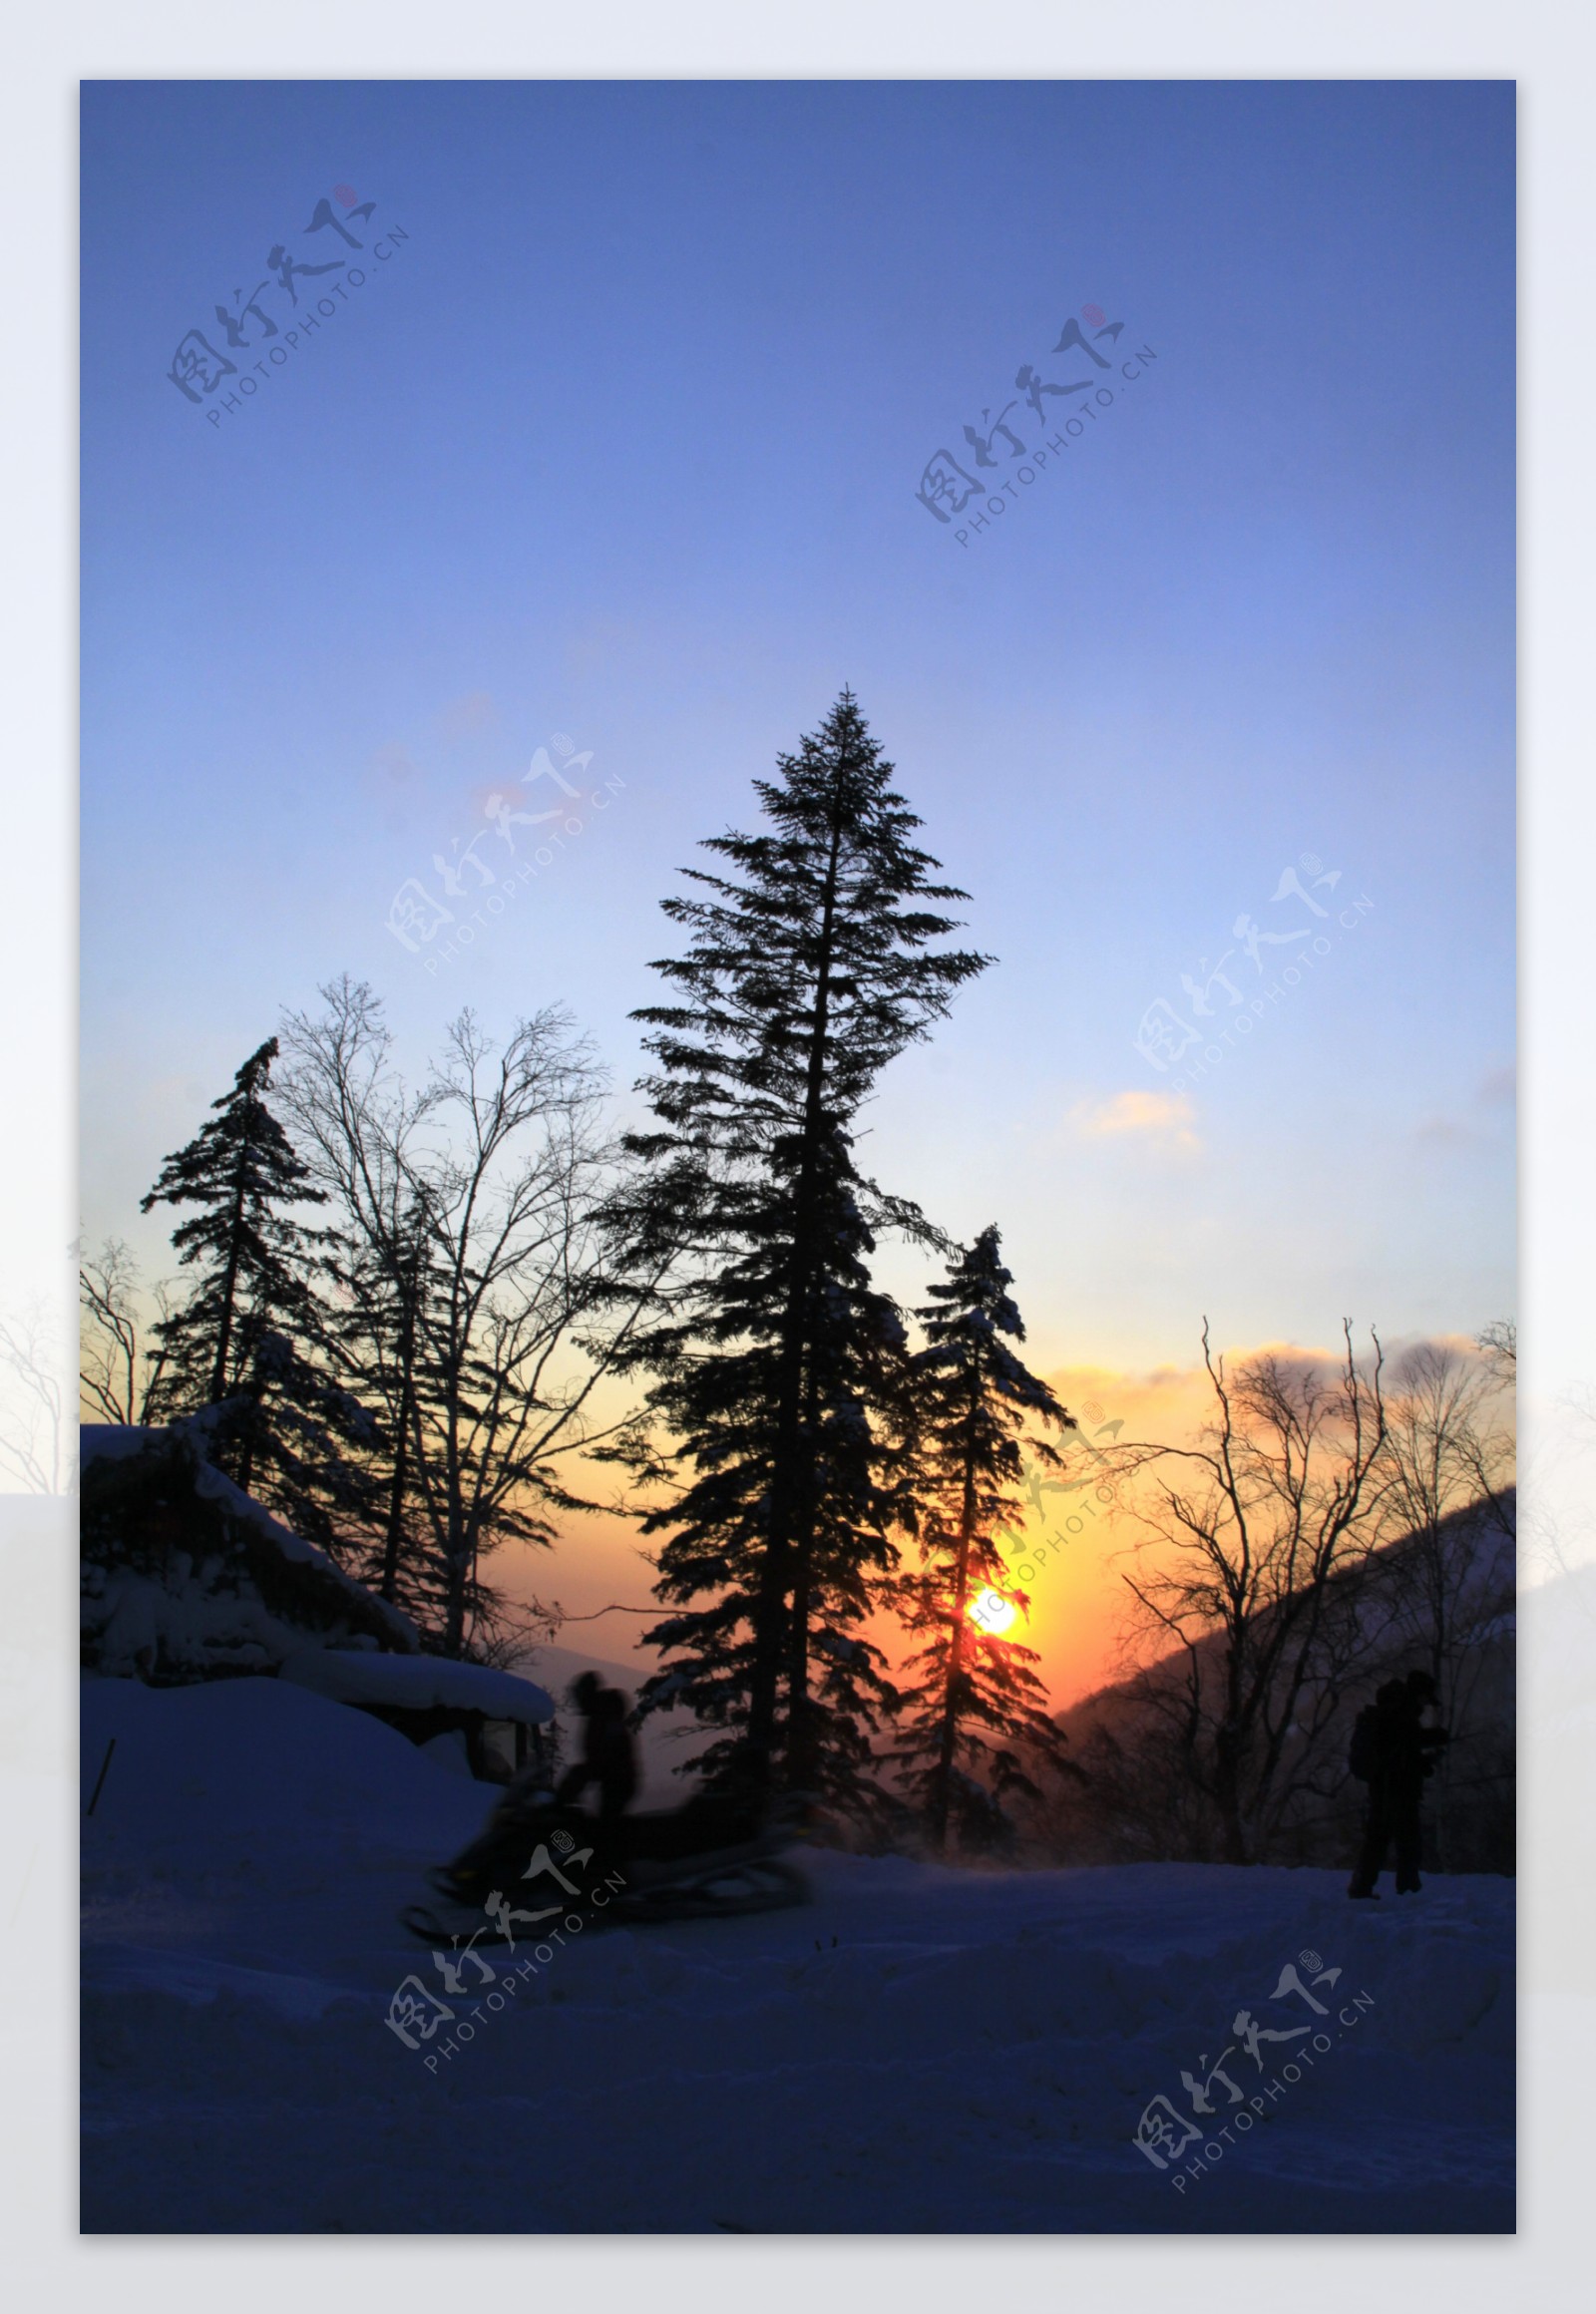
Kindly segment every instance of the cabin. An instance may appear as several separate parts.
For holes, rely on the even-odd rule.
[[[85,1425],[81,1434],[81,1647],[84,1672],[166,1686],[230,1676],[268,1676],[310,1646],[409,1654],[420,1651],[420,1634],[411,1619],[337,1566],[326,1553],[293,1532],[207,1460],[202,1422],[188,1419],[165,1427]]]
[[[82,1662],[85,1673],[167,1687],[227,1678],[274,1676],[380,1719],[444,1764],[481,1781],[500,1784],[539,1764],[553,1772],[555,1702],[543,1688],[507,1672],[424,1654],[416,1625],[276,1518],[208,1461],[202,1416],[162,1427],[86,1425],[82,1433]]]

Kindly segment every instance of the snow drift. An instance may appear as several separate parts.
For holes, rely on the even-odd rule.
[[[367,1715],[277,1680],[245,1679],[160,1691],[112,1679],[84,1683],[84,1804],[117,1737],[95,1814],[84,1822],[83,2224],[88,2231],[1490,2231],[1512,2227],[1512,1883],[1493,1878],[1431,1881],[1418,1899],[1354,1907],[1329,1871],[1151,1865],[1025,1873],[965,1871],[816,1851],[809,1908],[743,1920],[566,1935],[557,1947],[498,1949],[431,2041],[407,2048],[384,2020],[407,1975],[442,1990],[437,1964],[395,1924],[423,1869],[475,1831],[488,1799]],[[1190,2115],[1183,2071],[1209,2092],[1199,2139],[1162,2170],[1132,2140],[1155,2100]],[[1267,2033],[1254,2069],[1238,2022],[1243,2012]],[[1290,1966],[1325,2014],[1276,1987]]]
[[[516,1674],[438,1656],[403,1657],[320,1648],[292,1657],[282,1667],[280,1678],[331,1700],[358,1706],[385,1706],[407,1711],[455,1710],[530,1726],[544,1726],[555,1718],[556,1703],[544,1689]]]

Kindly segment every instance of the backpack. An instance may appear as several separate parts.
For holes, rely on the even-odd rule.
[[[1353,1776],[1366,1782],[1372,1780],[1380,1765],[1380,1733],[1378,1708],[1370,1704],[1360,1711],[1353,1729],[1348,1756],[1348,1766]]]

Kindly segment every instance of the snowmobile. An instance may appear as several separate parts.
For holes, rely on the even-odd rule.
[[[803,1834],[802,1811],[711,1794],[696,1795],[678,1809],[601,1819],[545,1791],[519,1791],[513,1785],[479,1836],[453,1862],[428,1872],[436,1901],[408,1907],[400,1917],[408,1931],[430,1944],[465,1937],[478,1944],[536,1940],[546,1919],[557,1925],[571,1912],[581,1913],[586,1926],[642,1924],[759,1912],[802,1904],[810,1899],[804,1875],[782,1855]]]

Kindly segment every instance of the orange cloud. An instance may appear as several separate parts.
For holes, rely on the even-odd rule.
[[[1192,1127],[1194,1113],[1190,1101],[1183,1095],[1142,1089],[1122,1091],[1105,1100],[1088,1100],[1078,1103],[1070,1115],[1078,1138],[1133,1136],[1163,1147],[1194,1154],[1201,1146]]]

